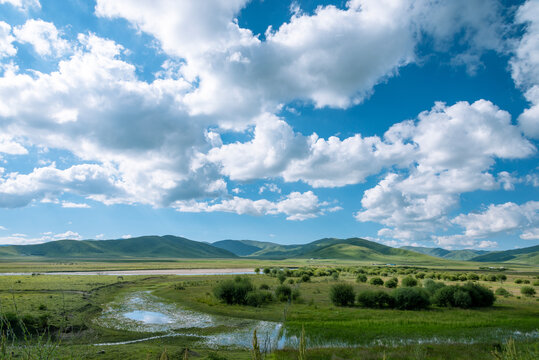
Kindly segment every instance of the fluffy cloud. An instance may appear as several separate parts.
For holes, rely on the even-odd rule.
[[[22,11],[27,11],[31,9],[37,9],[41,8],[41,4],[40,4],[39,0],[0,0],[0,4],[9,4],[17,8]]]
[[[100,200],[107,201],[112,197],[116,198],[125,196],[117,179],[115,179],[114,173],[111,169],[107,169],[98,165],[85,164],[83,165],[75,165],[65,170],[61,170],[51,166],[35,169],[32,173],[26,174],[10,173],[6,174],[0,180],[0,206],[10,208],[24,206],[35,200],[39,201],[42,200],[55,199],[64,192],[69,192],[88,197],[99,197],[107,194],[106,198]]]
[[[491,204],[484,212],[480,213],[461,214],[452,220],[452,222],[465,228],[464,235],[473,238],[480,238],[504,232],[519,230],[526,230],[526,234],[532,234],[534,229],[539,223],[539,202],[535,201],[530,201],[521,205],[510,202],[498,205]]]
[[[531,107],[525,110],[519,117],[519,125],[527,136],[537,139],[539,139],[539,19],[539,1],[530,0],[520,6],[516,14],[516,22],[525,25],[525,31],[522,37],[516,44],[513,57],[510,61],[512,72],[512,76],[517,86],[525,90],[525,97],[531,103]]]
[[[62,207],[65,208],[90,208],[90,205],[89,205],[85,203],[77,203],[65,201],[62,201]]]
[[[215,211],[236,213],[241,215],[246,214],[258,216],[267,215],[285,214],[287,220],[297,220],[302,221],[310,218],[314,218],[324,213],[328,204],[323,202],[319,202],[318,198],[311,190],[303,193],[297,192],[293,192],[275,203],[265,199],[257,200],[252,200],[244,198],[236,197],[216,203],[200,202],[191,201],[187,202],[177,202],[174,206],[178,211],[187,212],[215,212]]]
[[[539,240],[539,227],[535,227],[525,231],[520,235],[520,238],[526,240]]]
[[[60,62],[58,70],[49,74],[35,72],[31,75],[7,70],[0,79],[0,128],[11,137],[5,139],[22,138],[34,146],[67,150],[86,162],[96,162],[102,165],[91,164],[90,168],[99,167],[101,172],[117,178],[122,184],[122,191],[116,191],[116,186],[104,187],[101,194],[94,191],[82,192],[60,183],[36,181],[30,191],[22,175],[3,180],[4,205],[9,206],[24,205],[30,201],[32,193],[37,200],[46,193],[60,193],[60,188],[109,203],[122,202],[128,203],[139,202],[163,207],[175,200],[221,195],[226,188],[215,168],[193,163],[196,153],[210,147],[204,129],[216,120],[189,116],[182,101],[183,96],[191,87],[186,81],[167,78],[159,78],[150,83],[137,81],[134,66],[121,59],[123,48],[114,42],[91,35],[79,35],[75,53],[68,59]],[[7,140],[2,142],[4,150],[24,152]],[[35,169],[28,177],[52,173],[50,168]],[[15,196],[15,187],[21,196]],[[44,185],[39,190],[36,184]],[[22,184],[15,186],[17,180]]]
[[[28,153],[27,149],[19,143],[17,142],[11,137],[5,134],[0,134],[0,153],[15,155],[23,155]]]
[[[362,209],[355,216],[360,221],[373,221],[391,227],[378,235],[389,236],[397,236],[401,239],[426,238],[428,233],[449,226],[447,214],[458,205],[460,193],[478,190],[491,190],[499,188],[500,184],[489,171],[497,159],[512,159],[528,157],[536,152],[535,147],[521,135],[517,127],[511,124],[510,115],[487,101],[481,100],[472,104],[461,102],[449,107],[438,103],[431,111],[420,113],[417,123],[409,121],[392,126],[384,137],[391,139],[399,139],[403,142],[410,141],[415,145],[414,164],[404,174],[390,173],[376,186],[366,191],[361,201]],[[450,239],[444,239],[440,242],[450,245]]]
[[[70,50],[70,43],[61,37],[59,32],[53,23],[47,22],[40,20],[30,19],[24,24],[13,29],[13,32],[18,42],[31,44],[36,52],[41,56],[61,56]]]
[[[67,239],[74,240],[82,240],[82,237],[79,233],[69,230],[67,232],[55,234],[51,232],[47,232],[42,234],[42,236],[33,238],[29,237],[25,234],[19,234],[15,233],[8,236],[4,236],[0,237],[0,245],[21,245],[38,244],[50,241]]]
[[[12,44],[15,39],[11,33],[11,26],[3,21],[0,21],[0,59],[11,56],[15,55],[17,53],[17,49]]]

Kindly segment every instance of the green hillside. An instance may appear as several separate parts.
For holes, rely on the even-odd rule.
[[[487,254],[489,251],[481,250],[466,249],[460,250],[448,250],[441,248],[418,247],[416,246],[404,246],[400,248],[428,255],[446,259],[455,260],[462,260],[464,261],[469,260],[480,255]]]
[[[29,256],[49,258],[101,258],[105,259],[118,258],[232,258],[237,256],[229,251],[212,246],[208,244],[170,235],[164,236],[145,236],[126,239],[110,240],[61,240],[35,245],[16,245],[3,247],[0,252],[0,256]]]
[[[254,253],[267,248],[272,247],[278,246],[278,244],[273,243],[269,242],[265,242],[250,240],[222,240],[212,243],[211,245],[219,248],[224,249],[235,254],[239,256],[248,256],[254,254]]]
[[[381,262],[399,262],[405,261],[429,262],[436,261],[436,258],[407,250],[394,248],[360,238],[339,239],[331,238],[316,241],[303,245],[294,245],[269,247],[253,254],[251,256],[260,258],[273,259],[300,258],[327,259],[340,259],[357,260]]]
[[[539,245],[518,249],[502,251],[491,252],[487,254],[481,255],[473,258],[472,261],[483,262],[509,262],[516,263],[539,264]]]

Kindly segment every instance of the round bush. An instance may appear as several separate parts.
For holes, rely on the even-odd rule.
[[[499,287],[501,288],[496,289],[495,294],[500,296],[507,297],[511,296],[511,293],[504,288]]]
[[[398,285],[398,279],[396,278],[391,278],[385,282],[385,287],[390,288],[396,288]]]
[[[359,282],[365,283],[367,280],[367,276],[361,273],[357,276],[356,281]]]
[[[393,296],[395,303],[395,308],[403,310],[415,310],[427,308],[430,304],[428,293],[424,289],[415,287],[408,287],[406,288],[398,288],[393,291]]]
[[[411,276],[407,276],[403,278],[401,282],[403,287],[414,287],[418,285],[418,283],[417,279],[416,279]]]
[[[536,292],[534,288],[530,286],[523,286],[521,289],[521,293],[526,296],[532,297],[533,296],[537,293]]]
[[[514,283],[515,282],[516,284],[520,284],[524,281],[521,279],[515,279]]]
[[[264,284],[264,283],[260,285],[259,288],[261,290],[269,290],[270,288],[270,286],[266,284]]]
[[[264,304],[270,303],[273,299],[273,295],[271,292],[263,290],[259,290],[257,291],[253,291],[249,292],[246,296],[246,304],[251,306],[258,307]]]
[[[371,285],[382,286],[384,283],[383,279],[382,279],[379,277],[372,277],[369,282]]]
[[[423,282],[423,286],[428,293],[432,296],[438,289],[445,287],[445,284],[442,282],[436,282],[430,279],[428,279]]]
[[[494,293],[489,289],[483,286],[469,282],[460,288],[468,292],[472,300],[471,307],[485,307],[492,306],[495,300]]]
[[[359,305],[363,307],[372,308],[393,308],[395,303],[394,298],[389,294],[382,290],[372,291],[366,290],[368,291],[363,291],[358,294],[357,300]]]
[[[333,304],[337,306],[350,306],[354,304],[355,298],[355,292],[352,286],[344,283],[339,283],[341,284],[336,284],[331,287],[330,292],[330,298]]]
[[[239,304],[244,305],[247,301],[247,294],[254,289],[252,284],[250,280],[246,277],[241,277],[237,276],[234,280],[226,280],[219,283],[213,290],[215,297],[223,301],[228,304]]]
[[[456,286],[445,286],[437,289],[434,293],[432,297],[432,302],[436,305],[441,307],[445,307],[454,306],[454,295],[458,287]]]
[[[282,302],[288,301],[292,299],[292,290],[290,286],[286,285],[278,285],[275,290],[275,294],[278,300]]]
[[[474,273],[471,273],[467,275],[467,279],[469,280],[473,280],[474,281],[479,280],[479,276],[478,275]]]
[[[458,289],[454,292],[453,297],[453,306],[463,308],[467,308],[471,307],[472,303],[472,299],[469,293],[468,292],[461,289]]]
[[[309,282],[311,279],[309,275],[307,274],[303,274],[301,277],[301,281],[304,282]]]

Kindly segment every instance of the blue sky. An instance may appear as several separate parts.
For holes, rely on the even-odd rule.
[[[285,243],[303,243],[326,237],[362,237],[393,246],[413,245],[458,248],[507,249],[539,244],[539,183],[538,162],[539,114],[539,1],[458,0],[447,2],[424,0],[281,1],[237,0],[199,2],[107,0],[88,1],[0,0],[0,244],[29,244],[61,239],[105,239],[154,234],[175,234],[196,240],[253,239]]]

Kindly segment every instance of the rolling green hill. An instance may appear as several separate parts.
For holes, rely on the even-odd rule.
[[[208,244],[170,235],[164,236],[145,236],[126,239],[110,240],[61,240],[35,245],[20,245],[6,246],[0,249],[0,256],[29,256],[49,258],[101,258],[105,259],[118,258],[233,258],[237,256],[226,250],[215,247]]]
[[[469,260],[475,257],[489,253],[488,251],[482,250],[465,249],[461,250],[448,250],[441,248],[418,247],[416,246],[404,246],[400,248],[428,255],[446,259],[455,260]]]
[[[471,261],[484,262],[505,262],[514,263],[539,264],[539,245],[518,249],[492,252],[472,258]]]
[[[277,244],[269,242],[265,242],[250,240],[222,240],[212,243],[211,245],[219,248],[224,249],[235,254],[239,256],[248,256],[254,253],[267,248],[271,247],[280,246]]]
[[[360,238],[339,239],[331,238],[326,238],[303,245],[294,245],[269,247],[252,254],[251,257],[271,259],[300,258],[327,259],[340,259],[357,260],[381,262],[402,262],[403,260],[410,261],[414,260],[420,262],[424,261],[431,262],[437,258],[403,249],[394,248]]]

